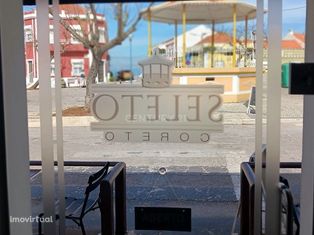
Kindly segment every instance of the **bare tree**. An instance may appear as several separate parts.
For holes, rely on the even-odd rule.
[[[247,48],[247,46],[245,42],[245,28],[244,24],[238,24],[237,27],[236,43],[237,47],[236,52],[238,56],[237,59],[237,65],[242,60],[244,60],[244,65],[245,67],[250,58],[253,52],[250,48]],[[230,36],[230,39],[232,40],[233,34],[233,28],[229,27],[225,27],[222,25],[219,30],[219,32],[224,33]],[[256,26],[254,23],[248,25],[247,33],[248,39],[249,40],[251,33],[255,30]],[[233,42],[232,41],[231,40],[230,45],[231,47]]]
[[[88,4],[85,8],[86,12],[86,16],[85,23],[81,22],[81,32],[74,28],[69,21],[63,18],[60,19],[60,24],[77,40],[83,44],[85,48],[89,49],[92,54],[92,60],[89,72],[86,78],[86,87],[85,106],[88,110],[90,107],[91,100],[93,96],[90,89],[92,84],[95,83],[96,78],[98,75],[99,80],[103,80],[102,65],[102,59],[104,54],[110,49],[116,46],[121,44],[129,35],[135,31],[138,24],[142,17],[145,12],[139,12],[133,20],[130,19],[130,15],[128,12],[128,8],[121,3],[117,3],[113,5],[114,13],[114,17],[117,23],[117,32],[115,37],[109,40],[108,37],[104,44],[100,41],[100,37],[99,22],[97,17],[98,15],[94,4]],[[82,21],[80,17],[76,17],[78,22]],[[153,4],[151,3],[147,9]]]

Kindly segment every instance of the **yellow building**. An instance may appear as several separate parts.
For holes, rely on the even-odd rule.
[[[176,67],[173,72],[173,84],[202,84],[210,82],[224,85],[225,91],[223,96],[224,102],[242,102],[248,100],[251,91],[251,87],[255,85],[255,53],[253,40],[237,40],[236,49],[236,67],[232,67],[233,51],[233,39],[231,35],[223,32],[216,32],[213,39],[211,35],[205,36],[193,45],[187,48],[186,55],[186,68]],[[281,45],[282,49],[282,63],[296,63],[304,61],[304,34],[298,34],[290,32],[282,41]],[[264,54],[265,68],[267,68],[267,52],[268,44],[265,40],[264,47]],[[180,65],[183,57],[179,55],[178,60]],[[214,49],[211,45],[214,38]]]
[[[188,67],[203,67],[224,68],[228,68],[232,67],[233,48],[232,44],[233,38],[229,34],[222,32],[216,32],[213,40],[212,35],[206,37],[197,43],[193,46],[187,49],[187,63]],[[248,40],[245,44],[245,41],[237,40],[236,59],[238,67],[249,67],[253,65],[253,48],[254,48],[252,40]],[[214,47],[211,46],[212,40],[215,42]],[[213,62],[211,58],[213,52]]]
[[[281,43],[282,53],[282,63],[303,63],[304,61],[305,38],[305,35],[300,33],[295,33],[291,30],[283,39]],[[269,43],[265,42],[264,47],[264,57],[265,65],[267,62],[267,52],[268,44]]]
[[[282,63],[299,63],[304,62],[304,49],[300,44],[293,40],[283,40],[282,43]]]

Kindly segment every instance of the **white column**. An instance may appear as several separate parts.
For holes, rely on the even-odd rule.
[[[282,27],[282,0],[268,0],[268,21],[269,43],[268,67],[267,108],[267,145],[266,168],[266,234],[280,234],[280,215],[281,211],[279,189],[278,190],[279,176],[280,154],[280,118],[281,96],[281,82],[279,78],[281,77],[281,49]]]
[[[240,81],[239,76],[235,75],[233,76],[232,77],[232,93],[235,94],[239,94],[240,92]]]
[[[40,118],[41,147],[42,169],[43,202],[43,208],[44,216],[55,218],[55,194],[54,187],[55,185],[53,143],[52,114],[52,98],[50,74],[50,62],[49,41],[48,0],[37,0],[37,12],[38,50],[39,84],[40,82],[39,96]],[[44,235],[55,235],[56,233],[55,223],[44,223]]]
[[[300,234],[302,235],[313,234],[313,189],[314,179],[313,181],[314,173],[313,171],[314,167],[314,159],[313,155],[314,149],[314,95],[304,95],[303,139],[302,164],[301,189],[301,229]],[[314,62],[314,17],[313,13],[314,9],[314,0],[307,0],[306,26],[305,51],[305,62]]]
[[[262,193],[261,189],[262,175],[262,161],[263,127],[263,104],[262,100],[263,96],[263,47],[264,35],[263,31],[264,27],[264,0],[257,0],[257,9],[256,40],[256,102],[255,137],[255,172],[256,180],[255,187],[254,210],[254,235],[261,235],[261,222],[262,208],[261,203]]]
[[[55,72],[55,96],[56,118],[56,136],[57,150],[58,172],[58,188],[59,210],[59,235],[65,234],[65,199],[64,176],[64,161],[63,138],[63,133],[62,110],[62,102],[61,79],[61,58],[60,53],[61,49],[60,40],[60,27],[59,4],[59,0],[53,0],[53,18],[54,40],[54,50]]]
[[[23,13],[22,1],[16,0],[0,0],[0,20],[1,48],[3,99],[5,130],[5,145],[0,148],[5,148],[6,154],[6,160],[9,213],[11,217],[27,217],[31,216],[31,197],[29,177],[29,157],[28,134],[26,89],[25,78],[24,34]],[[10,223],[10,234],[15,234],[32,235],[32,223]]]
[[[186,76],[182,76],[181,78],[180,76],[180,85],[187,85],[188,83],[188,78]]]

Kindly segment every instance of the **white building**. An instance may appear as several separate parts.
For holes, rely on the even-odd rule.
[[[198,26],[186,32],[186,48],[192,47],[204,38],[212,34],[212,32],[210,28],[204,25],[198,25]],[[175,61],[176,56],[175,49],[175,37],[171,38],[158,44],[153,47],[153,51],[156,52],[157,48],[159,49],[159,54],[164,55],[169,59]],[[183,46],[183,34],[181,34],[177,36],[177,47],[178,65],[180,68],[181,60],[182,62]]]

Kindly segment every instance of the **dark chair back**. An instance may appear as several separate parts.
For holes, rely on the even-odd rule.
[[[109,167],[109,163],[106,163],[104,167],[102,169],[95,173],[90,176],[88,180],[88,185],[85,191],[85,194],[89,194],[90,193],[97,188],[100,184],[101,180],[105,177],[108,172]]]
[[[107,162],[103,168],[97,172],[91,175],[88,180],[88,185],[86,188],[85,193],[85,197],[84,202],[82,206],[81,216],[82,216],[90,209],[96,204],[98,203],[98,198],[95,199],[95,200],[89,208],[86,208],[90,193],[94,191],[97,187],[98,188],[101,182],[107,174],[109,169],[109,162]]]

